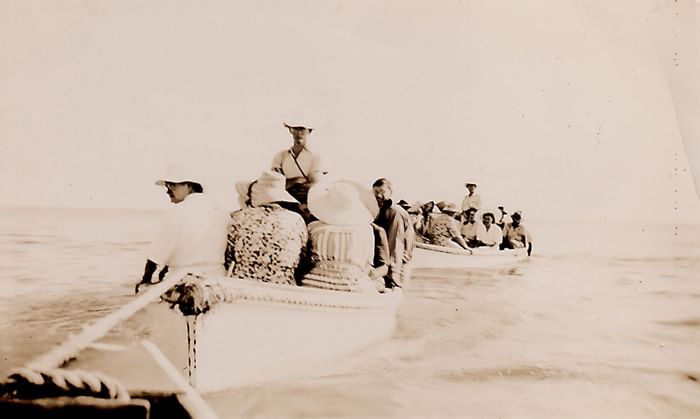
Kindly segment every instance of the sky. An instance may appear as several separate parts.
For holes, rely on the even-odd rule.
[[[235,205],[235,181],[254,178],[269,166],[274,153],[292,144],[283,122],[290,118],[302,118],[315,128],[308,145],[321,155],[330,175],[370,185],[379,176],[394,182],[396,199],[462,201],[465,180],[476,181],[485,206],[501,205],[540,219],[614,221],[700,222],[700,103],[698,7],[696,1],[637,0],[632,8],[627,0],[439,1],[212,1],[205,3],[176,0],[73,1],[0,0],[0,177],[0,206],[53,206],[127,208],[163,208],[170,204],[163,190],[153,185],[170,162],[187,161],[213,195],[226,204]]]

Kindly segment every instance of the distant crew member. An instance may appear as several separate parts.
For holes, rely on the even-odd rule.
[[[477,239],[477,225],[475,215],[477,210],[473,208],[469,208],[463,212],[462,224],[461,229],[461,234],[467,244],[469,248],[477,247],[478,244]]]
[[[480,195],[476,193],[477,184],[473,182],[466,182],[465,186],[468,191],[468,193],[463,200],[461,210],[463,211],[467,209],[473,208],[478,210],[481,205],[481,199]]]
[[[495,215],[498,210],[484,210],[481,212],[482,224],[477,225],[477,237],[478,247],[490,247],[499,250],[503,239],[503,231],[495,223]]]
[[[455,219],[455,215],[458,211],[456,203],[448,203],[443,208],[442,213],[432,215],[429,220],[428,227],[425,234],[430,243],[438,246],[467,249],[468,247],[460,232],[459,222]]]
[[[497,216],[496,224],[502,229],[504,229],[506,224],[510,223],[510,218],[504,208],[504,206],[498,206],[499,213],[495,215]]]
[[[528,248],[528,257],[531,253],[532,249],[532,244],[529,232],[521,222],[522,216],[520,211],[515,211],[511,216],[512,222],[507,224],[503,232],[504,241],[503,239],[502,248],[512,249],[519,248]]]

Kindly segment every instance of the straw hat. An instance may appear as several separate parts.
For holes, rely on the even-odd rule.
[[[436,201],[428,201],[421,205],[421,210],[422,210],[430,203],[434,204],[431,210],[431,213],[439,213],[441,212],[436,203],[434,202]]]
[[[309,189],[308,198],[308,206],[311,213],[321,221],[328,224],[337,225],[354,225],[369,224],[372,220],[372,216],[363,203],[356,188],[346,181],[338,181],[331,183],[320,183],[313,186]]]
[[[250,191],[250,205],[255,207],[275,202],[287,202],[298,203],[298,201],[285,190],[286,181],[285,177],[281,174],[270,170],[265,170],[257,180],[253,181],[241,181],[236,183],[236,190],[239,196],[239,202],[242,206],[248,199],[248,195]]]
[[[189,182],[198,184],[203,187],[203,183],[195,176],[193,177],[194,170],[182,161],[177,163],[170,163],[167,167],[164,175],[162,179],[156,180],[155,184],[159,186],[164,186],[166,182],[177,183]]]

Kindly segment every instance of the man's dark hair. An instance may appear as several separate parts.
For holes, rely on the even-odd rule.
[[[389,188],[393,190],[393,186],[389,180],[385,178],[379,178],[374,182],[372,186],[373,188],[376,187],[388,186]]]

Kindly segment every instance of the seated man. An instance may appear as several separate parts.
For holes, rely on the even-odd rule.
[[[389,276],[391,264],[390,254],[387,235],[384,229],[373,222],[371,225],[374,233],[374,257],[372,267],[369,274],[370,279],[376,284],[379,291],[382,292],[386,289],[392,288],[393,284],[391,277]]]
[[[501,247],[505,249],[526,248],[528,249],[528,255],[530,255],[531,249],[530,236],[528,231],[521,223],[522,216],[520,211],[516,211],[511,216],[512,222],[507,224],[503,232],[504,241]]]
[[[504,229],[506,224],[508,224],[511,220],[506,210],[505,212],[504,206],[498,206],[498,213],[496,217],[497,218],[495,224],[499,226],[502,229]]]
[[[204,193],[204,187],[184,165],[171,165],[164,179],[156,181],[156,185],[165,186],[167,194],[175,205],[164,218],[159,232],[147,253],[147,260],[142,278],[135,288],[137,294],[140,286],[151,283],[153,274],[157,271],[158,267],[162,268],[160,276],[161,281],[167,271],[176,269],[198,275],[206,275],[223,276],[224,251],[226,246],[226,236],[229,220],[225,212],[213,204]]]
[[[498,251],[503,238],[503,231],[495,223],[495,217],[496,211],[486,210],[481,212],[482,218],[482,224],[477,225],[477,243],[478,247],[485,247],[494,248]]]
[[[372,192],[379,210],[374,222],[384,229],[387,235],[391,261],[391,269],[389,273],[391,280],[386,282],[388,286],[397,286],[402,287],[407,286],[411,276],[411,269],[410,264],[415,246],[416,234],[409,215],[402,207],[392,201],[393,191],[393,186],[390,180],[383,178],[378,178],[372,185]]]
[[[292,125],[285,123],[284,125],[289,131],[293,138],[293,142],[291,148],[280,151],[273,158],[271,170],[279,173],[285,176],[286,180],[286,188],[289,193],[303,205],[306,205],[308,190],[314,182],[318,181],[319,177],[324,173],[321,166],[321,160],[319,155],[310,151],[307,147],[307,140],[314,129],[297,123]]]
[[[462,219],[461,234],[464,238],[469,248],[477,247],[478,244],[477,239],[477,225],[475,215],[477,211],[475,208],[467,208],[463,213]]]

